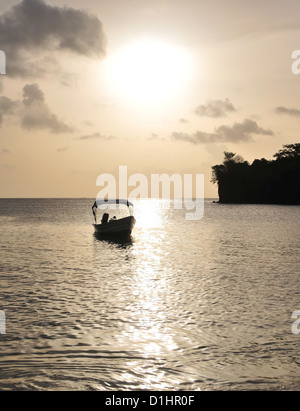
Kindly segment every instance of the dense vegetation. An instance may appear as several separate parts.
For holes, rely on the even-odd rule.
[[[250,164],[239,156],[231,152],[224,152],[225,156],[224,161],[221,165],[216,165],[212,167],[213,172],[212,181],[218,184],[219,201],[222,203],[248,203],[291,204],[300,205],[300,143],[284,145],[282,149],[274,155],[275,160],[257,159]]]

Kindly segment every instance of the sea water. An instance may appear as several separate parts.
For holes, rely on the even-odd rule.
[[[300,238],[300,208],[296,206],[254,205],[224,205],[205,200],[204,217],[198,221],[185,221],[185,210],[166,209],[162,201],[144,200],[136,205],[135,216],[137,221],[130,241],[123,242],[99,240],[93,235],[92,199],[38,199],[14,200],[0,199],[0,310],[5,316],[5,333],[0,334],[0,389],[15,390],[292,390],[300,389],[300,334],[294,325],[293,312],[300,309]]]

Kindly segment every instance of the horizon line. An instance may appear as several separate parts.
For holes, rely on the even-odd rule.
[[[95,200],[95,197],[0,197],[0,200],[20,200],[39,199],[84,199]],[[141,198],[138,198],[134,200],[132,198],[131,201],[146,200],[182,200],[186,199],[184,197],[180,198],[170,198],[172,199],[164,198],[154,198],[145,197]],[[218,197],[204,197],[204,199],[218,199]],[[192,197],[191,200],[201,199],[203,198],[200,198]]]

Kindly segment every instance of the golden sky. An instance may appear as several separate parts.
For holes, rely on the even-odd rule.
[[[257,158],[270,158],[285,144],[299,142],[298,132],[300,120],[300,76],[292,73],[292,52],[300,48],[300,3],[295,0],[250,1],[242,0],[73,0],[59,1],[25,0],[21,1],[0,0],[0,49],[6,53],[6,75],[0,75],[0,197],[96,197],[99,188],[95,186],[98,175],[105,173],[117,174],[119,166],[126,165],[129,173],[205,174],[205,197],[217,197],[217,187],[211,184],[211,166],[222,162],[224,150],[236,152],[250,162]]]

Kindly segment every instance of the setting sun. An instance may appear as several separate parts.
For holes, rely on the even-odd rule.
[[[142,104],[156,104],[170,99],[182,91],[189,77],[190,62],[188,52],[182,48],[163,42],[145,39],[133,43],[124,47],[108,60],[108,73],[111,85],[114,93],[130,102],[136,102]]]

